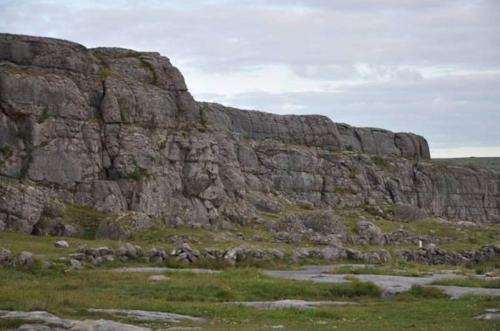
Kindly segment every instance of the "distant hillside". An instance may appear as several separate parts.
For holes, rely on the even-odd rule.
[[[500,170],[500,157],[468,157],[464,158],[437,158],[431,159],[435,162],[443,163],[455,165],[462,165],[477,166],[496,170]]]

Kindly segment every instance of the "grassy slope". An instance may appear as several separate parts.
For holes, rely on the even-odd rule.
[[[500,170],[500,157],[467,157],[465,158],[433,158],[432,161],[435,162],[448,164],[453,165],[475,166],[487,168],[496,170]]]

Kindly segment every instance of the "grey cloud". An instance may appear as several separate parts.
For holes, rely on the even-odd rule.
[[[381,2],[351,1],[292,1],[288,3],[302,6],[300,10],[284,1],[193,1],[188,7],[164,5],[160,2],[136,2],[132,5],[86,6],[75,9],[72,2],[56,2],[4,1],[1,29],[36,33],[48,31],[57,36],[77,40],[91,45],[114,44],[160,50],[168,56],[181,59],[206,70],[239,70],[247,66],[282,63],[293,66],[342,66],[360,62],[383,66],[412,65],[463,65],[481,67],[497,65],[500,52],[500,13],[497,1],[480,1],[473,5],[468,1],[404,1],[386,1]]]
[[[427,137],[432,148],[476,146],[498,146],[500,141],[500,132],[499,128],[500,118],[500,74],[493,75],[475,75],[428,79],[410,82],[390,82],[363,84],[355,86],[347,86],[338,91],[271,94],[265,93],[245,93],[229,97],[220,95],[198,95],[199,99],[217,100],[235,106],[251,109],[259,109],[279,113],[289,113],[324,114],[338,122],[346,122],[354,125],[382,127],[396,131],[410,131],[422,134]]]
[[[276,65],[289,68],[294,75],[317,86],[317,92],[271,94],[267,93],[246,93],[235,96],[224,95],[224,85],[218,96],[208,96],[211,100],[277,112],[318,113],[329,115],[335,120],[365,126],[378,126],[400,131],[414,131],[426,135],[433,147],[491,145],[500,143],[500,77],[500,0],[414,0],[410,1],[392,0],[367,1],[363,0],[336,1],[330,0],[267,0],[133,1],[129,0],[91,1],[68,1],[0,0],[0,31],[50,36],[73,40],[88,46],[113,46],[159,51],[170,58],[184,71],[208,74],[243,73]],[[349,80],[359,83],[354,86],[346,84]],[[203,91],[192,91],[200,97]],[[197,77],[187,77],[188,83]]]

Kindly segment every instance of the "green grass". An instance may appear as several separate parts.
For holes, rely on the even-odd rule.
[[[63,212],[63,219],[65,223],[70,224],[74,224],[80,226],[83,230],[82,238],[86,239],[94,239],[97,228],[100,222],[104,220],[108,215],[101,211],[91,208],[75,204],[67,204]]]
[[[267,277],[252,269],[230,270],[217,274],[171,273],[169,282],[152,285],[147,282],[148,274],[126,273],[115,273],[90,270],[66,274],[44,270],[34,272],[0,269],[0,309],[33,310],[47,310],[59,315],[72,317],[77,316],[83,317],[89,315],[82,310],[86,308],[117,308],[175,312],[217,318],[221,312],[234,309],[234,307],[213,304],[231,301],[276,300],[285,298],[294,299],[325,300],[372,297],[378,296],[378,288],[371,283],[357,282],[345,284],[320,284]],[[204,311],[200,311],[201,306]]]
[[[416,233],[425,235],[438,237],[449,241],[448,242],[441,244],[440,247],[448,250],[460,250],[464,249],[477,248],[483,245],[500,241],[500,229],[493,225],[484,224],[479,227],[465,228],[457,226],[452,223],[442,223],[438,222],[434,219],[422,219],[414,222],[408,225],[405,225],[405,229],[410,230]]]
[[[410,289],[410,290],[401,294],[399,294],[403,297],[409,297],[418,298],[431,299],[448,298],[448,296],[440,289],[431,287],[427,287],[418,285],[413,285]]]
[[[385,299],[377,298],[378,289],[369,283],[355,282],[348,284],[327,284],[278,279],[267,277],[252,269],[244,269],[227,271],[217,274],[170,273],[171,280],[153,285],[147,282],[148,274],[104,272],[100,269],[65,274],[48,271],[32,272],[0,268],[0,309],[24,310],[43,309],[67,318],[83,319],[111,318],[105,315],[86,312],[87,308],[120,308],[172,312],[204,317],[209,320],[201,326],[205,330],[269,330],[274,325],[282,325],[287,330],[472,330],[492,330],[500,325],[496,322],[481,321],[473,319],[487,308],[497,307],[500,303],[499,299],[472,297],[454,300],[443,297],[432,289],[413,288],[408,294]],[[227,301],[274,300],[286,298],[321,300],[355,300],[356,305],[344,306],[324,306],[317,309],[302,310],[290,309],[264,310],[228,304]],[[20,321],[0,321],[0,330],[18,326]],[[135,321],[134,323],[157,327],[168,327],[161,323],[147,323]],[[186,326],[197,325],[189,323],[180,323]],[[127,322],[132,320],[118,319]]]
[[[500,170],[500,157],[469,157],[465,158],[435,158],[431,161],[439,164],[450,165],[466,166],[473,167],[479,167],[491,169],[496,170]]]
[[[433,282],[432,284],[437,285],[447,285],[465,287],[472,287],[495,288],[500,288],[500,279],[487,279],[475,277],[469,277],[462,279],[444,279]]]
[[[13,154],[13,150],[9,145],[5,145],[1,147],[0,148],[0,154],[4,157],[2,158],[6,159],[10,158]]]
[[[331,273],[336,274],[340,274],[359,275],[363,274],[384,275],[392,275],[412,277],[420,277],[428,275],[430,273],[418,270],[413,268],[408,270],[394,268],[393,265],[385,266],[386,265],[382,266],[373,267],[369,266],[365,267],[343,266],[332,269]]]
[[[124,242],[107,240],[92,240],[77,238],[62,237],[42,236],[35,236],[13,231],[0,231],[0,247],[8,249],[12,251],[12,253],[16,254],[22,251],[28,251],[33,253],[36,257],[45,258],[58,258],[75,252],[80,246],[95,247],[100,247],[105,246],[113,248],[117,248],[125,243]],[[69,248],[55,248],[54,243],[61,239],[66,240],[70,246]]]
[[[48,111],[47,109],[43,109],[42,113],[38,116],[37,121],[38,124],[42,124],[43,123],[47,120],[52,116]]]

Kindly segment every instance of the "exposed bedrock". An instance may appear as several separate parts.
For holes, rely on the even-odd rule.
[[[493,171],[437,165],[429,162],[429,150],[425,138],[409,133],[393,133],[382,129],[358,128],[333,122],[325,116],[285,116],[225,107],[217,104],[196,102],[187,90],[183,77],[167,58],[157,54],[114,48],[89,49],[75,43],[47,38],[0,34],[0,229],[11,228],[31,233],[41,221],[52,218],[49,207],[55,201],[84,205],[117,215],[110,225],[124,215],[134,215],[130,222],[132,229],[145,227],[136,220],[148,220],[146,224],[196,224],[202,226],[228,227],[236,223],[246,223],[255,216],[256,208],[278,208],[282,198],[323,208],[350,207],[383,204],[395,204],[416,209],[420,213],[473,221],[498,221],[500,205],[500,174]]]

